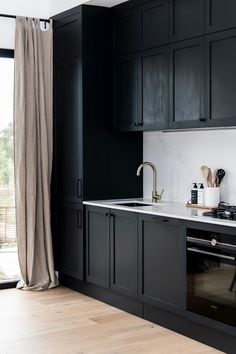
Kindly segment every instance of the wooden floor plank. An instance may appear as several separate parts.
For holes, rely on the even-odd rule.
[[[66,288],[60,286],[59,288],[41,292],[30,292],[13,289],[0,291],[0,354],[7,354],[125,354],[173,354],[177,353],[190,354],[217,354],[221,352],[152,323],[134,316],[108,305]]]

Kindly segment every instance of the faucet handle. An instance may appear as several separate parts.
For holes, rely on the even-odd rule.
[[[165,190],[163,189],[160,194],[153,194],[152,196],[153,202],[155,202],[156,204],[156,202],[161,200],[162,198],[162,196]]]

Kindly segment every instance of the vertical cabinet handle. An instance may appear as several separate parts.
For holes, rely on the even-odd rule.
[[[82,181],[83,180],[79,179],[77,181],[77,196],[78,198],[82,198]]]
[[[77,210],[77,228],[80,229],[83,227],[83,221],[82,217],[83,215],[82,210],[78,209],[80,210]]]

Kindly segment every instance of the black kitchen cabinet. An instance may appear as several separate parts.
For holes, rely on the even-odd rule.
[[[58,25],[56,17],[55,16],[56,25],[54,29],[54,57],[57,61],[61,61],[81,57],[82,51],[82,34],[81,30],[82,20],[82,16],[81,12],[76,11],[76,13],[71,12],[67,12],[68,16],[63,16],[59,15],[60,17],[60,24]],[[71,35],[73,32],[73,36]]]
[[[236,102],[235,98],[236,86],[236,29],[226,31],[213,34],[206,37],[206,74],[207,72],[206,81],[206,99],[208,126],[234,126],[236,123]]]
[[[140,45],[141,49],[153,48],[158,46],[163,45],[168,43],[168,0],[154,0],[142,6],[140,6],[138,10],[139,14],[139,19],[140,37],[141,35],[140,41]]]
[[[136,298],[137,298],[138,286],[138,222],[137,213],[115,210],[111,210],[110,219],[110,229],[111,251],[111,289],[116,292]]]
[[[166,129],[168,125],[168,69],[168,48],[164,47],[149,51],[144,53],[141,58],[142,84],[142,116],[143,130],[160,129]]]
[[[113,47],[116,54],[123,54],[135,51],[138,47],[139,38],[138,21],[138,14],[136,8],[132,9],[128,9],[124,11],[118,12],[114,19],[113,24]]]
[[[180,42],[170,47],[170,66],[169,101],[169,128],[185,128],[204,127],[205,123],[204,94],[204,42],[202,38]]]
[[[236,27],[236,4],[235,0],[205,0],[205,9],[206,33],[219,31],[229,29],[233,27]]]
[[[82,120],[78,119],[82,114],[82,89],[81,85],[82,65],[81,60],[67,61],[67,64],[58,64],[56,67],[55,90],[55,102],[57,119],[56,124],[56,134],[55,138],[57,142],[56,155],[56,165],[57,177],[55,182],[56,188],[56,195],[58,199],[70,202],[82,202]]]
[[[204,34],[204,14],[205,8],[204,10],[205,0],[170,0],[169,10],[170,18],[170,41],[177,41],[191,38],[199,36]]]
[[[91,207],[87,207],[86,210],[86,280],[91,283],[107,288],[109,288],[110,260],[110,251],[109,218],[109,209],[103,208]]]
[[[110,13],[110,9],[85,5],[77,7],[58,15],[53,18],[54,22],[54,165],[52,187],[52,204],[55,211],[61,203],[75,203],[76,206],[67,207],[65,222],[56,216],[53,220],[53,235],[54,243],[62,246],[57,247],[60,257],[56,255],[58,268],[62,275],[65,268],[64,264],[66,257],[70,260],[70,251],[72,259],[77,251],[78,257],[77,263],[85,261],[78,245],[71,241],[78,232],[76,222],[70,224],[67,220],[75,218],[75,208],[85,200],[123,198],[142,196],[142,178],[136,178],[136,170],[142,159],[142,133],[118,133],[113,131],[112,116],[113,107],[112,100],[113,96],[112,61],[112,23]],[[62,241],[68,245],[59,242],[61,223],[65,223],[63,232],[69,236]],[[76,279],[82,279],[76,268],[71,270],[70,275]],[[84,230],[80,229],[81,236]]]
[[[114,125],[117,130],[132,131],[139,129],[142,125],[141,112],[141,102],[140,79],[140,63],[139,58],[133,56],[129,56],[117,60],[114,66]]]
[[[178,220],[147,215],[140,215],[139,220],[139,298],[152,305],[177,308],[184,308],[185,304],[185,282],[184,278],[185,270],[185,235],[180,223]]]
[[[83,206],[80,204],[64,202],[57,203],[56,212],[56,223],[57,243],[58,253],[57,258],[58,268],[59,272],[77,279],[84,280],[84,248],[83,225]]]

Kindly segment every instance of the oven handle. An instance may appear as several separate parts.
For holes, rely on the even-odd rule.
[[[211,246],[217,246],[226,247],[228,249],[236,249],[236,245],[234,245],[226,243],[219,242],[214,239],[214,238],[211,240],[207,240],[193,237],[189,236],[187,237],[187,241],[188,241],[192,243],[201,244],[207,244]],[[213,240],[215,243],[214,245],[212,242]]]
[[[230,256],[216,253],[205,251],[194,248],[187,248],[187,251],[193,252],[201,254],[209,255],[222,258],[225,259],[233,260],[234,262],[235,258],[235,257]]]

